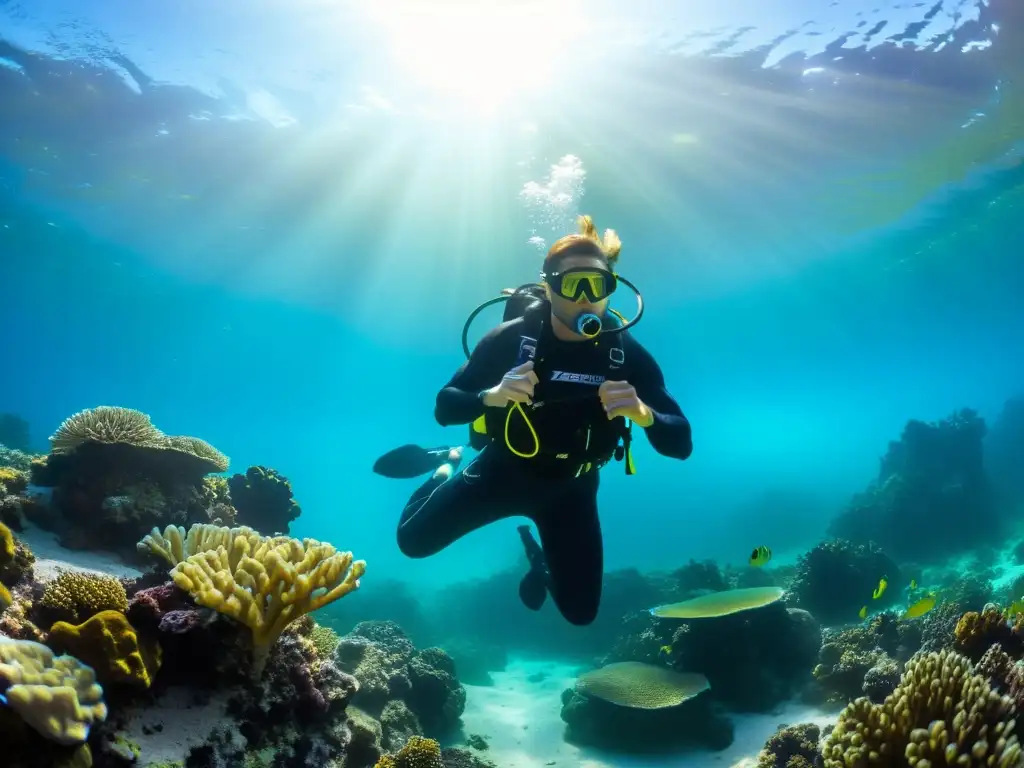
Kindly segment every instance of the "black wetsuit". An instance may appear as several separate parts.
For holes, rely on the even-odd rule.
[[[691,426],[666,388],[662,373],[652,356],[626,332],[599,336],[597,342],[569,342],[558,340],[550,329],[548,304],[541,303],[519,318],[504,323],[485,335],[468,360],[437,395],[435,417],[442,426],[468,424],[485,414],[492,441],[463,470],[448,479],[433,477],[412,495],[398,526],[398,545],[405,555],[416,558],[432,556],[469,532],[506,517],[526,516],[537,526],[548,572],[547,588],[563,616],[573,624],[584,625],[594,621],[599,607],[603,573],[603,547],[597,508],[598,468],[612,459],[625,432],[624,418],[608,419],[597,395],[599,384],[606,379],[627,381],[636,388],[639,398],[654,411],[654,423],[645,430],[653,447],[663,455],[685,460],[692,452]],[[535,371],[539,379],[533,396],[534,407],[524,407],[538,438],[536,442],[517,410],[506,423],[506,408],[485,408],[479,393],[492,387],[536,349]],[[521,453],[532,453],[539,442],[539,454],[529,459],[516,456],[505,442],[506,427],[509,444]]]

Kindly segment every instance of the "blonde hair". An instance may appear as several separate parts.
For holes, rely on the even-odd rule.
[[[620,256],[622,243],[616,232],[611,229],[606,229],[602,238],[598,235],[598,231],[591,216],[583,215],[578,218],[579,233],[565,236],[556,241],[549,250],[545,258],[545,266],[560,257],[572,255],[596,255],[604,259],[610,267],[614,267]]]

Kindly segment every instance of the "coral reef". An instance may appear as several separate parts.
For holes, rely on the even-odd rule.
[[[382,731],[382,743],[390,750],[414,733],[443,738],[457,729],[466,703],[466,691],[455,676],[455,666],[450,657],[440,648],[429,648],[417,651],[403,631],[393,622],[366,622],[358,625],[348,634],[342,637],[334,656],[338,666],[358,679],[360,687],[353,703],[370,716],[379,720]]]
[[[703,673],[711,683],[711,697],[739,711],[767,711],[799,690],[808,682],[821,644],[821,634],[817,623],[811,615],[800,609],[788,609],[780,602],[762,608],[717,618],[683,622],[655,618],[647,612],[632,615],[627,620],[611,651],[601,662],[634,661],[664,664],[678,671]]]
[[[677,706],[655,709],[641,709],[621,706],[573,689],[566,689],[562,695],[561,719],[566,723],[565,738],[570,743],[635,754],[650,753],[664,753],[690,747],[701,747],[714,750],[726,749],[733,741],[733,724],[707,693],[688,700]]]
[[[954,630],[954,649],[974,661],[978,661],[991,646],[998,644],[1004,651],[1018,659],[1024,650],[1024,633],[1017,625],[1017,617],[1010,619],[995,606],[986,606],[981,612],[969,611],[963,614],[958,620]]]
[[[112,577],[75,571],[61,571],[57,578],[47,583],[40,599],[35,606],[37,623],[47,626],[57,620],[81,622],[103,611],[127,611],[128,602],[124,586],[116,579]]]
[[[934,424],[913,420],[908,422],[899,441],[891,442],[887,454],[882,458],[877,478],[865,491],[854,498],[848,508],[830,525],[829,534],[859,543],[876,542],[894,558],[925,563],[941,561],[948,557],[985,544],[1000,544],[1003,530],[995,507],[994,496],[983,463],[983,441],[986,431],[985,421],[973,411],[964,409]]]
[[[160,666],[162,659],[162,652],[158,643],[138,633],[124,614],[114,610],[106,610],[92,616],[78,627],[65,622],[57,622],[51,627],[47,643],[58,652],[65,652],[87,663],[96,671],[97,677],[103,684],[118,683],[149,688]]]
[[[899,568],[891,558],[872,544],[854,544],[846,540],[838,539],[821,543],[798,558],[796,574],[789,589],[787,600],[792,606],[805,609],[824,625],[840,624],[856,620],[862,607],[870,604],[870,610],[885,609],[897,599],[898,589],[894,588],[901,580]],[[871,599],[883,576],[892,585],[878,600]]]
[[[444,768],[440,746],[436,741],[413,735],[395,756],[385,756],[380,759],[374,768]]]
[[[768,740],[758,756],[757,768],[818,768],[821,764],[821,757],[819,749],[820,731],[819,726],[809,723],[804,723],[791,726],[782,726]]]
[[[191,594],[197,603],[222,613],[247,626],[252,631],[253,669],[257,676],[262,672],[267,655],[287,625],[296,619],[342,597],[357,589],[366,566],[364,561],[354,561],[352,552],[338,552],[332,545],[309,539],[301,541],[284,537],[260,537],[250,529],[242,527],[233,529],[221,528],[214,532],[226,539],[213,550],[197,551],[176,564],[171,572],[172,579],[179,588]]]
[[[8,526],[0,522],[0,584],[13,587],[26,577],[31,575],[35,558],[31,551],[17,540]]]
[[[0,700],[20,715],[23,720],[42,735],[56,743],[68,745],[86,742],[91,725],[106,719],[107,709],[103,699],[103,691],[91,669],[70,656],[56,656],[44,645],[30,641],[0,637]]]
[[[12,448],[0,442],[0,467],[15,469],[24,472],[28,472],[32,465],[33,455],[30,453]]]
[[[854,701],[841,714],[835,727],[822,746],[825,768],[845,768],[852,765],[867,765],[872,754],[893,762],[904,756],[910,765],[1018,765],[1021,758],[1021,749],[1013,732],[1015,705],[1010,697],[996,693],[986,678],[976,673],[968,659],[952,651],[916,655],[907,665],[899,686],[882,704],[873,704],[865,698]]]
[[[231,501],[237,512],[237,521],[266,535],[288,534],[289,524],[301,514],[301,509],[293,497],[292,489],[289,481],[275,470],[260,466],[252,466],[247,469],[245,474],[236,474],[227,480]]]
[[[35,485],[54,489],[46,509],[30,509],[30,520],[59,534],[63,546],[82,549],[111,550],[132,557],[137,540],[152,527],[174,523],[207,522],[216,513],[203,477],[227,469],[229,459],[199,438],[167,436],[153,426],[148,416],[132,409],[104,406],[79,412],[63,422],[50,440],[51,452],[31,465],[31,479]]]

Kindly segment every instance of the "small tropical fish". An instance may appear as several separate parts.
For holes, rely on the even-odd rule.
[[[910,589],[912,590],[917,589],[917,584],[915,579],[911,579],[910,584]]]
[[[937,601],[935,594],[930,594],[911,605],[904,614],[904,618],[916,618],[924,615],[930,611],[935,605]]]
[[[859,618],[862,619],[866,619],[867,615],[867,607],[866,605],[862,607],[858,613]]]
[[[873,595],[873,599],[879,599],[884,593],[887,587],[888,583],[886,578],[882,577],[879,582],[878,587],[874,590]]]
[[[673,649],[671,645],[662,645],[659,650],[661,655],[666,655],[666,656],[671,654]]]
[[[764,545],[761,545],[753,549],[749,559],[750,566],[755,567],[761,567],[768,563],[772,557],[772,553],[770,548]]]

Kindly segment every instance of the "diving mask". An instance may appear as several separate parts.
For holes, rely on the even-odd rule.
[[[550,286],[553,293],[571,301],[579,302],[585,299],[590,303],[594,303],[605,300],[617,289],[618,277],[610,271],[591,267],[584,268],[572,268],[562,272],[542,273],[541,277]]]

